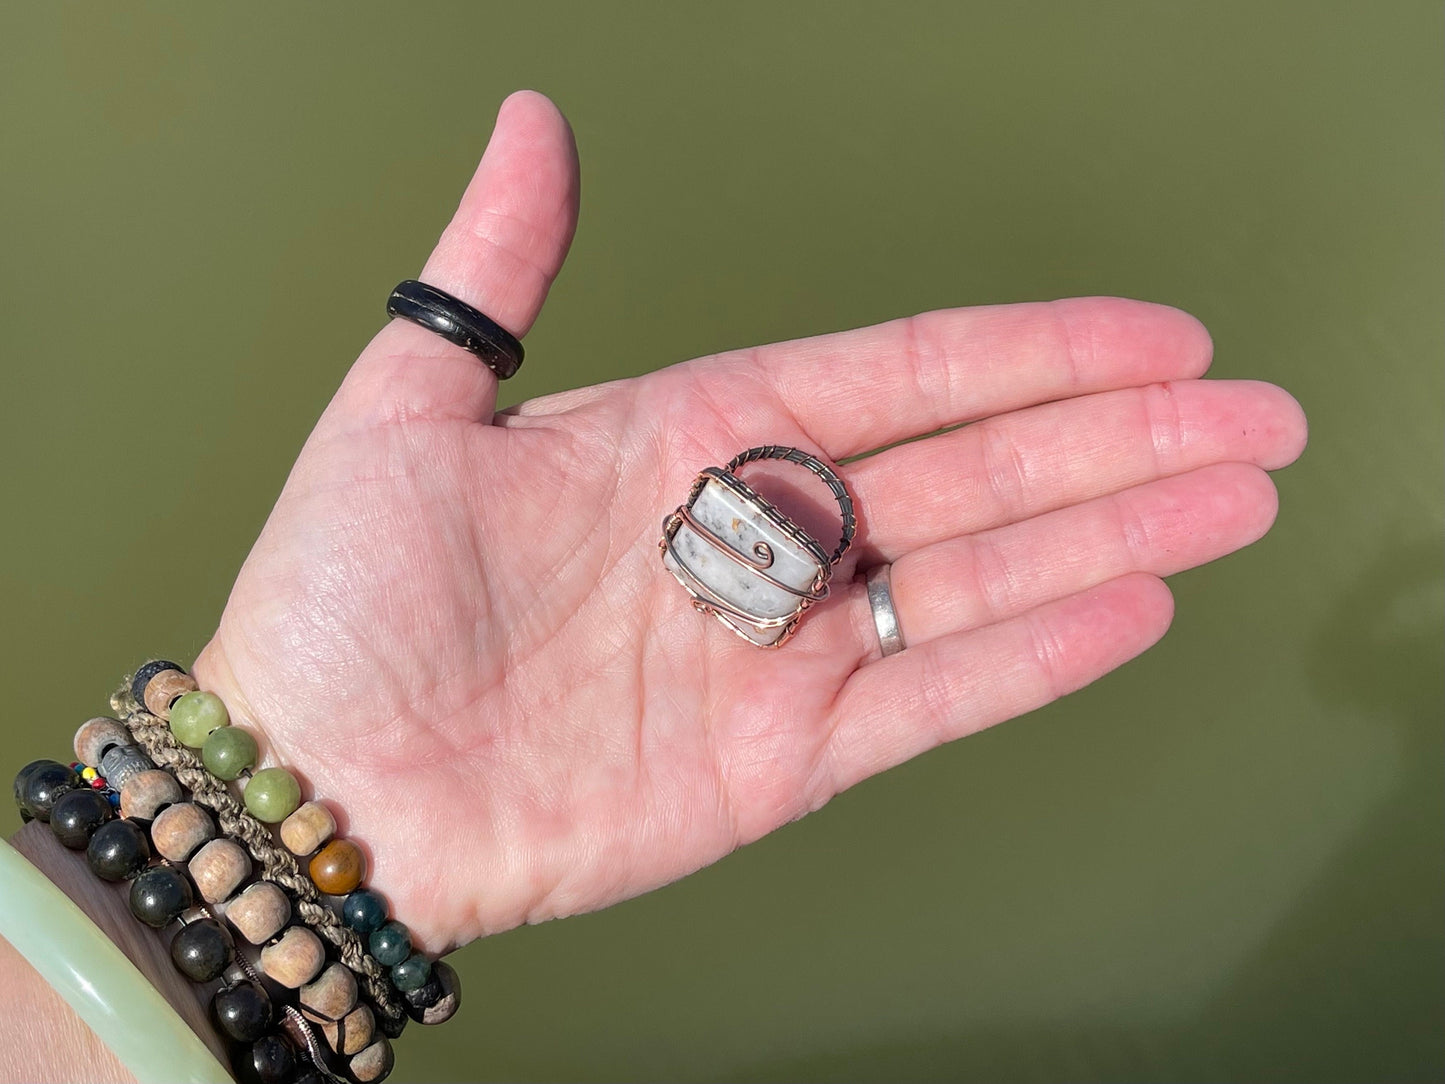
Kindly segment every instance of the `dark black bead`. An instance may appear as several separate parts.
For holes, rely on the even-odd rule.
[[[272,1033],[262,1037],[240,1052],[240,1056],[233,1058],[233,1067],[241,1084],[294,1084],[299,1069],[294,1047],[289,1040],[280,1034]]]
[[[242,1042],[253,1042],[265,1034],[272,1022],[272,1005],[269,997],[261,987],[251,982],[242,982],[218,991],[212,1002],[212,1015],[218,1029],[231,1039]]]
[[[158,929],[167,925],[193,904],[193,892],[189,880],[177,870],[166,866],[157,866],[143,872],[132,882],[129,899],[130,910],[137,919]]]
[[[405,1014],[392,1018],[388,1017],[377,1011],[374,1015],[377,1026],[388,1039],[394,1040],[400,1037],[411,1017]]]
[[[175,670],[184,672],[183,668],[176,663],[165,660],[154,660],[144,664],[136,671],[131,684],[131,692],[137,704],[144,708],[144,691],[147,684],[156,674],[166,670]]]
[[[307,1062],[303,1061],[302,1066],[303,1071],[295,1080],[292,1084],[326,1084],[318,1070]]]
[[[63,845],[72,850],[85,849],[95,831],[112,818],[113,810],[107,798],[99,792],[88,787],[63,793],[56,801],[51,811],[50,825],[53,832]]]
[[[200,919],[186,925],[176,933],[170,945],[171,958],[177,970],[193,981],[205,984],[221,976],[234,952],[234,942],[229,932],[213,919]]]
[[[354,891],[345,898],[342,907],[343,920],[347,926],[363,934],[369,934],[378,929],[387,921],[387,906],[385,901],[378,893],[362,888]]]
[[[422,1011],[434,1005],[443,996],[444,990],[438,974],[434,970],[423,985],[413,990],[403,992],[403,996],[409,1006],[416,1011],[413,1015],[419,1019]]]
[[[48,822],[53,805],[62,795],[85,786],[78,773],[66,765],[51,761],[30,767],[26,774],[22,809],[35,819]]]
[[[92,871],[104,880],[114,882],[134,878],[147,866],[150,856],[150,849],[145,830],[131,820],[113,820],[98,829],[92,837],[87,849],[87,859]]]
[[[27,763],[17,774],[13,783],[13,793],[16,806],[27,821],[33,818],[26,808],[25,803],[26,786],[30,773],[36,769],[56,762],[46,759],[41,759]]]

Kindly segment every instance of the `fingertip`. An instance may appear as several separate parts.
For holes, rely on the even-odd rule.
[[[1089,352],[1095,355],[1106,353],[1113,355],[1115,366],[1139,383],[1168,379],[1191,379],[1204,375],[1213,360],[1213,340],[1202,321],[1186,311],[1166,304],[1113,296],[1066,298],[1055,302],[1074,342],[1089,344]]]

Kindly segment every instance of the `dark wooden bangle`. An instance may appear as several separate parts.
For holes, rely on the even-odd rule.
[[[433,286],[414,280],[405,280],[395,287],[387,301],[387,311],[391,316],[406,319],[428,329],[477,356],[503,381],[518,372],[524,357],[524,350],[519,340],[489,317],[465,302]]]

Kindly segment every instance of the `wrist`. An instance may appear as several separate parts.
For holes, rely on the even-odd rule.
[[[157,1066],[163,1062],[175,1073],[179,1058],[202,1079],[225,1079],[226,1051],[209,1022],[205,1004],[173,968],[163,936],[131,917],[122,886],[107,885],[92,874],[83,856],[64,849],[43,823],[32,822],[15,834],[0,856],[6,858],[5,890],[0,927],[14,951],[6,955],[3,1005],[8,1047],[20,1063],[12,1067],[15,1079],[160,1079]]]

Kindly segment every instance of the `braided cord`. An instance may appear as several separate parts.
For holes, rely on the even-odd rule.
[[[377,1011],[395,1024],[405,1015],[405,1007],[389,980],[388,971],[365,950],[358,934],[342,922],[322,900],[312,880],[301,872],[293,854],[277,845],[271,831],[251,814],[223,782],[212,774],[193,751],[179,743],[166,723],[136,704],[127,682],[111,696],[111,706],[135,739],[156,764],[170,770],[191,793],[195,803],[213,810],[223,831],[243,844],[262,870],[261,876],[289,890],[296,899],[296,909],[303,922],[336,947],[343,963],[360,977]]]
[[[829,487],[838,503],[842,516],[842,537],[830,559],[830,564],[836,564],[850,547],[856,532],[856,517],[852,498],[838,474],[819,458],[796,448],[784,446],[767,445],[749,449],[735,456],[724,468],[730,474],[746,463],[767,459],[778,459],[801,465],[816,475]]]

